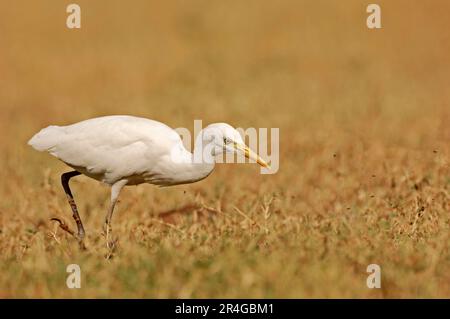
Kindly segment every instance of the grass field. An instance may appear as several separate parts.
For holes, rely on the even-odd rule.
[[[82,9],[82,29],[69,31],[65,26],[67,4],[47,0],[0,2],[0,250],[0,298],[144,297],[149,298],[183,297],[364,298],[450,298],[450,170],[449,166],[450,118],[450,36],[450,1],[376,1],[382,6],[382,30],[369,30],[366,26],[366,1],[246,1],[146,1],[120,2],[77,0]],[[197,184],[160,189],[147,184],[124,189],[113,219],[113,229],[120,244],[110,259],[101,232],[110,189],[84,176],[74,178],[71,185],[87,232],[87,251],[79,250],[76,242],[48,219],[58,217],[73,225],[70,209],[60,184],[60,175],[69,169],[61,162],[26,145],[27,140],[41,128],[51,124],[64,125],[92,117],[113,114],[129,114],[156,119],[174,127],[192,128],[194,119],[202,119],[204,124],[225,121],[237,127],[280,127],[280,169],[276,175],[260,175],[257,165],[218,165],[212,175]],[[382,289],[366,288],[366,266],[373,263],[381,265]],[[67,264],[80,264],[82,276],[82,289],[66,288]]]

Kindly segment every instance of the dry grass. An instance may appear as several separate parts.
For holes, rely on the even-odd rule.
[[[0,297],[357,297],[382,298],[405,297],[450,297],[449,201],[450,81],[449,1],[377,1],[383,8],[383,30],[369,31],[365,26],[365,1],[135,1],[131,4],[79,0],[83,16],[81,31],[65,29],[65,4],[49,0],[0,2],[0,45]],[[255,165],[219,165],[208,179],[192,185],[161,189],[146,185],[125,189],[112,223],[121,242],[112,259],[106,260],[101,227],[108,199],[108,189],[85,177],[75,178],[72,185],[87,232],[88,252],[79,251],[75,242],[48,220],[56,216],[73,223],[58,177],[68,169],[48,155],[37,153],[25,144],[29,136],[48,124],[65,124],[104,114],[131,114],[157,119],[175,127],[191,127],[194,119],[202,119],[206,123],[225,121],[240,127],[280,127],[280,171],[275,175],[260,175]],[[382,289],[367,290],[365,269],[372,262],[382,267]],[[82,270],[82,289],[66,289],[66,264],[78,263]]]

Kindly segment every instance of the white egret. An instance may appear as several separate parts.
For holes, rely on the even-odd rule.
[[[179,135],[167,125],[153,120],[130,116],[106,116],[87,120],[67,126],[50,126],[41,130],[29,140],[28,144],[39,151],[47,151],[75,170],[62,174],[61,181],[73,213],[73,217],[77,225],[77,235],[58,219],[62,228],[70,233],[82,243],[85,233],[69,184],[70,178],[83,174],[111,186],[110,205],[105,219],[104,228],[107,239],[111,229],[111,217],[120,192],[124,186],[146,183],[162,186],[168,186],[195,182],[206,178],[213,170],[215,156],[226,153],[239,152],[263,166],[268,167],[267,163],[245,145],[239,133],[230,125],[223,123],[212,124],[203,129],[196,139],[193,154],[186,150]]]

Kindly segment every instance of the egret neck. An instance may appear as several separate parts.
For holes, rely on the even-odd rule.
[[[214,151],[213,143],[214,139],[209,140],[204,132],[207,128],[204,128],[198,135],[195,141],[193,153],[190,152],[182,146],[176,152],[173,156],[174,162],[173,171],[176,171],[176,180],[174,180],[172,185],[178,184],[191,183],[204,179],[212,172],[215,166]]]

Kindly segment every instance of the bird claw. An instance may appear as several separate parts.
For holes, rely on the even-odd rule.
[[[58,218],[52,218],[49,220],[54,221],[55,221],[59,223],[59,227],[65,231],[67,232],[74,237],[78,239],[74,231],[73,231],[69,228],[67,224],[66,224],[61,220]]]
[[[69,226],[60,219],[58,218],[52,218],[49,220],[58,222],[60,228],[68,233],[76,239],[77,239],[78,242],[82,250],[86,250],[86,247],[84,243],[82,238],[69,228]]]
[[[107,249],[111,251],[111,252],[114,251],[117,245],[118,241],[118,237],[112,238],[111,233],[112,233],[112,229],[110,225],[106,224],[103,226],[103,230],[102,234],[105,238],[106,242],[106,245]]]
[[[109,239],[109,234],[106,234],[106,244],[107,252],[105,256],[105,258],[109,260],[109,259],[113,258],[115,252],[117,247],[118,242],[118,238],[117,237],[115,238]]]
[[[108,249],[112,251],[114,251],[118,242],[118,238],[114,238],[110,240],[107,240],[106,244]]]

